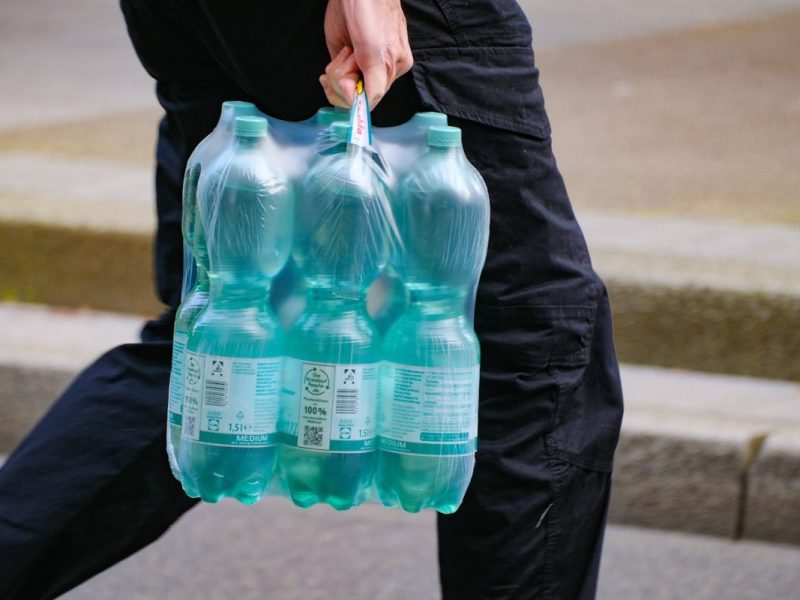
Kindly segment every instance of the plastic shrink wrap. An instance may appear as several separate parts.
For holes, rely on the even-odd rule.
[[[219,124],[189,158],[184,182],[183,233],[185,242],[184,297],[177,314],[167,427],[167,448],[172,470],[187,494],[211,503],[230,496],[250,505],[266,495],[286,496],[301,508],[324,502],[341,511],[371,500],[413,512],[429,507],[447,514],[458,508],[471,478],[477,444],[479,345],[471,324],[475,293],[486,252],[489,228],[489,198],[484,182],[462,151],[460,129],[448,126],[445,114],[420,112],[402,126],[372,129],[364,96],[360,93],[350,112],[327,107],[305,122],[292,123],[271,118],[245,102],[224,102]]]

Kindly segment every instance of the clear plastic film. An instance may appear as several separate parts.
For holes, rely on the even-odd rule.
[[[268,495],[285,496],[301,508],[324,502],[342,511],[370,500],[416,512],[427,507],[449,514],[459,507],[473,471],[477,437],[479,345],[472,327],[472,306],[488,240],[489,202],[485,184],[463,154],[459,129],[447,126],[446,115],[422,112],[399,127],[372,129],[364,94],[359,94],[351,112],[327,107],[305,122],[289,123],[261,114],[249,103],[225,103],[219,125],[191,156],[184,181],[184,236],[186,247],[184,298],[176,320],[167,443],[173,473],[189,495],[212,503],[229,496],[248,504]]]

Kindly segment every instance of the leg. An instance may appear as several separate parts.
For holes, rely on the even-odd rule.
[[[34,599],[55,597],[157,538],[171,523],[193,504],[170,474],[164,451],[164,419],[171,348],[169,340],[121,346],[108,352],[81,374],[10,457],[0,473],[0,555],[0,596],[7,598]]]
[[[468,3],[435,3],[405,0],[415,62],[413,77],[424,106],[450,114],[452,123],[462,128],[465,151],[488,183],[492,211],[489,250],[476,301],[475,325],[482,347],[478,453],[474,476],[460,511],[438,519],[441,580],[444,600],[587,599],[594,597],[608,498],[611,466],[621,420],[621,396],[605,288],[594,273],[551,149],[550,128],[533,58],[530,26],[517,3],[478,0]]]
[[[564,333],[544,324],[560,321],[548,308],[549,315],[537,324],[543,333],[534,342],[552,350],[556,344],[570,349],[572,359],[532,361],[529,356],[510,365],[507,361],[519,347],[504,353],[500,346],[511,328],[492,332],[481,326],[485,361],[482,369],[479,444],[475,474],[460,511],[438,519],[439,557],[444,600],[487,600],[548,598],[589,600],[595,597],[611,477],[611,459],[619,431],[621,391],[613,351],[608,302],[603,296],[593,317],[592,339],[571,349]],[[487,352],[504,358],[499,364],[487,356]],[[553,333],[561,339],[558,343],[547,340]]]
[[[490,190],[492,209],[490,251],[479,289],[475,321],[482,348],[482,368],[478,455],[475,474],[461,509],[453,515],[439,517],[440,566],[444,599],[484,600],[551,598],[594,598],[610,483],[611,464],[621,422],[621,397],[605,290],[592,272],[584,244],[554,160],[549,139],[459,120],[470,160],[480,169]]]
[[[0,477],[0,597],[25,599],[53,598],[156,539],[192,504],[170,474],[163,446],[174,312],[170,311],[143,329],[142,342],[112,349],[81,374],[6,462]],[[160,126],[157,155],[156,190],[159,219],[156,248],[156,276],[160,298],[174,309],[180,299],[181,259],[181,184],[186,161],[193,147],[214,127],[222,100],[240,96],[186,29],[169,23],[169,16],[139,4],[123,4],[132,40],[146,68],[159,78],[158,95],[166,114]],[[166,55],[172,63],[164,65],[164,48],[175,45]],[[191,53],[185,61],[177,60],[180,52]]]

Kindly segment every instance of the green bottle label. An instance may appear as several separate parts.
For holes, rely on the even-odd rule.
[[[274,445],[277,441],[276,429],[281,358],[261,359],[246,359],[206,355],[186,351],[182,437],[203,443],[225,446],[238,446],[261,447]]]
[[[184,383],[184,366],[186,346],[188,336],[184,333],[180,333],[176,332],[173,341],[172,364],[169,389],[168,412],[168,422],[172,425],[181,426],[182,420]]]
[[[282,413],[280,425],[281,439],[284,444],[305,449],[338,452],[364,452],[373,450],[375,437],[374,431],[378,364],[338,364],[307,362],[287,357],[284,367]]]
[[[429,455],[464,455],[474,453],[477,448],[477,431],[479,366],[463,368],[447,368],[419,367],[386,362],[383,366],[381,381],[381,398],[378,420],[378,448],[385,451],[403,453]]]

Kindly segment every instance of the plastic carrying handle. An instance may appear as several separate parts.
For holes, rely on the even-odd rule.
[[[351,127],[350,136],[348,141],[350,144],[364,147],[372,145],[372,137],[370,111],[362,79],[357,84],[357,93],[352,106],[350,115]]]

